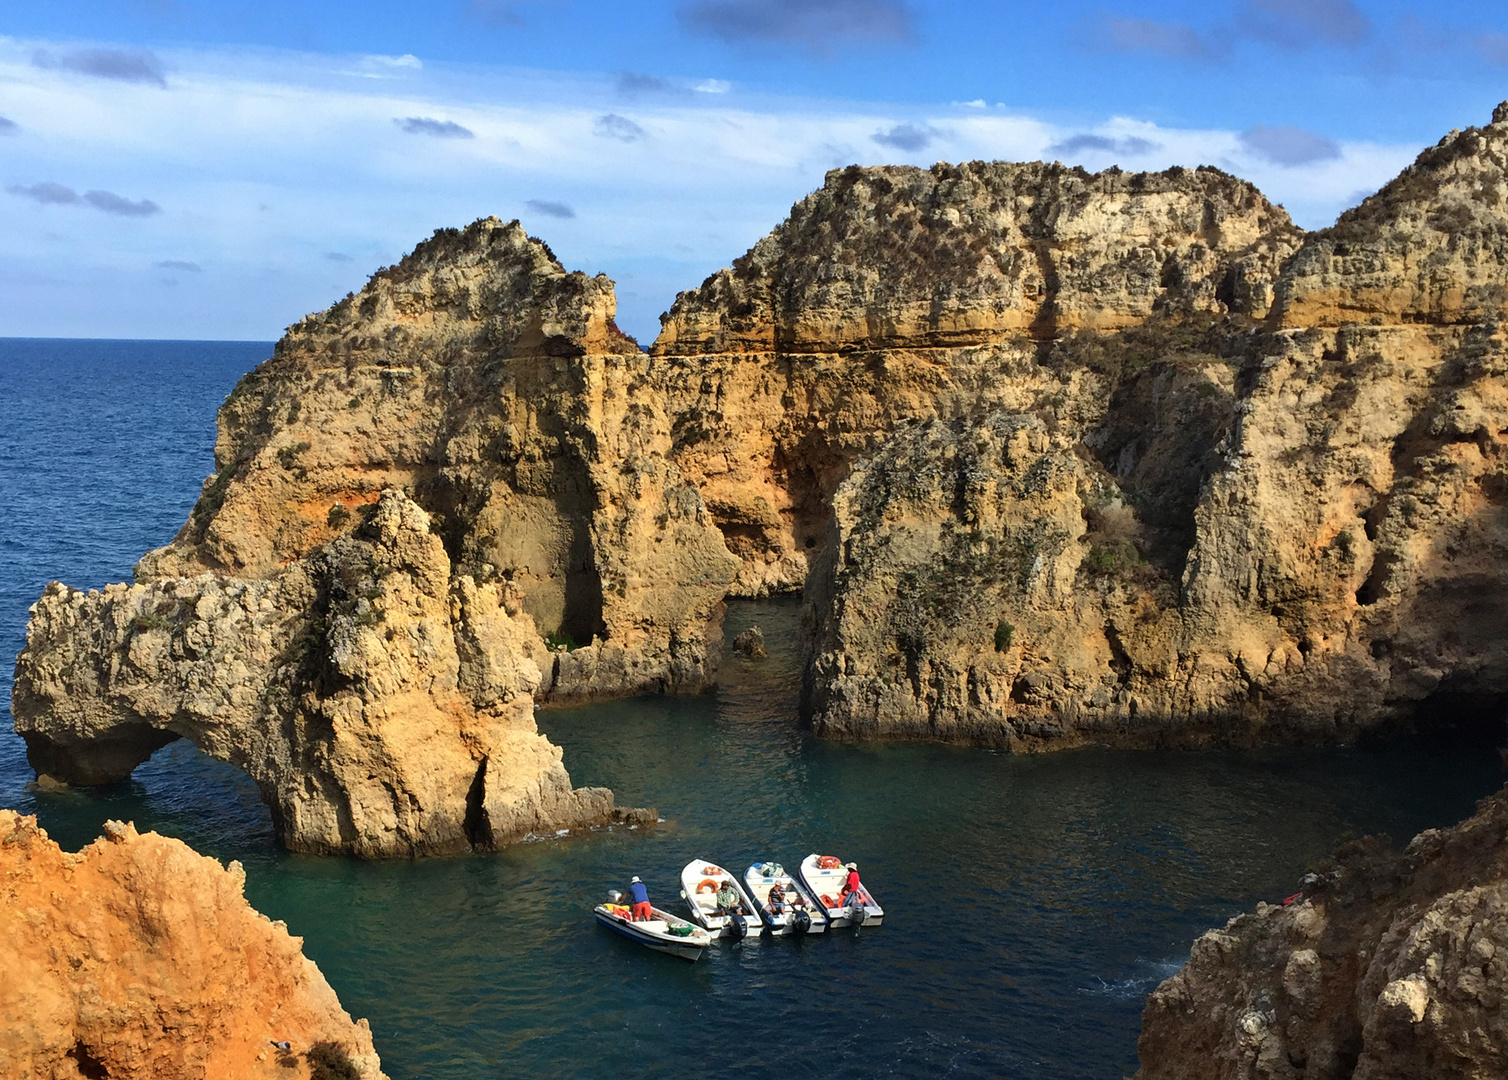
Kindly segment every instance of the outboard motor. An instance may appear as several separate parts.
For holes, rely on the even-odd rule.
[[[729,916],[729,929],[733,938],[740,941],[747,937],[748,931],[747,921],[743,915],[735,912]]]
[[[811,926],[811,917],[805,909],[796,909],[789,919],[793,934],[798,936],[807,934]]]
[[[861,903],[856,904],[850,904],[847,909],[851,925],[856,928],[863,925],[868,918],[867,908]]]

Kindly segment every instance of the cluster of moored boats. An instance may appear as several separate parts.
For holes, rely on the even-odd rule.
[[[774,936],[818,934],[832,928],[881,925],[885,912],[861,881],[857,889],[844,895],[851,867],[835,856],[812,854],[804,859],[793,877],[777,862],[754,863],[744,872],[742,881],[718,864],[707,860],[693,860],[681,870],[681,894],[691,914],[688,921],[652,905],[649,918],[632,918],[632,909],[619,893],[593,910],[598,923],[655,951],[694,961],[718,938],[742,939],[750,933]]]

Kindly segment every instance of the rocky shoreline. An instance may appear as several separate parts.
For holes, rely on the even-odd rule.
[[[1188,964],[1151,994],[1143,1016],[1138,1078],[1251,1078],[1263,1080],[1501,1076],[1508,1051],[1508,1014],[1503,1007],[1508,978],[1508,793],[1507,789],[1481,802],[1474,817],[1452,828],[1422,832],[1399,853],[1377,838],[1346,843],[1320,872],[1306,876],[1300,892],[1280,905],[1263,905],[1195,941]]]

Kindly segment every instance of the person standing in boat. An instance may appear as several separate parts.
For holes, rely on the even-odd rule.
[[[630,917],[632,921],[648,921],[653,919],[653,909],[648,897],[647,888],[638,876],[634,876],[629,886],[628,890],[632,906]]]
[[[742,914],[739,894],[731,881],[725,879],[721,882],[715,897],[715,901],[718,913],[722,915]]]
[[[839,899],[839,907],[847,906],[851,900],[862,903],[862,897],[860,879],[856,863],[850,861],[846,866],[848,874]]]

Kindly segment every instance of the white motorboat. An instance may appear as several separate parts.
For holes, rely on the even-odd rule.
[[[731,873],[717,864],[704,860],[694,860],[686,865],[681,874],[682,894],[686,899],[694,921],[715,936],[742,938],[751,932],[761,932],[764,926],[757,907],[742,886]],[[740,899],[739,911],[731,914],[720,913],[715,896],[724,882],[730,883]]]
[[[712,942],[712,936],[702,928],[659,909],[651,908],[653,919],[635,921],[631,919],[628,905],[609,903],[596,906],[593,913],[600,924],[627,938],[656,951],[695,962]]]
[[[814,853],[805,858],[799,867],[799,882],[811,901],[826,913],[833,927],[866,925],[875,926],[882,924],[884,911],[861,881],[857,894],[849,898],[848,904],[843,902],[842,891],[849,871],[842,861],[834,856],[820,855]]]
[[[812,902],[779,863],[764,862],[749,866],[744,875],[747,891],[756,904],[771,933],[778,936],[823,933],[827,927],[828,920],[821,906]],[[770,892],[778,883],[786,899],[776,907],[770,902]]]

